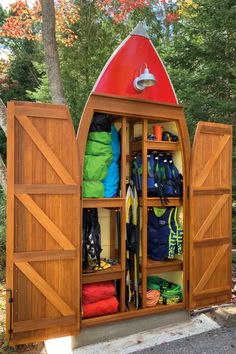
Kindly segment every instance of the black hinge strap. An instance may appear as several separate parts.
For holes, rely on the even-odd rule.
[[[8,331],[10,339],[11,339],[13,333],[12,320],[13,308],[12,310],[13,306],[13,302],[12,289],[7,289],[4,291],[9,292],[9,297],[8,301],[10,305],[10,320],[9,327]]]

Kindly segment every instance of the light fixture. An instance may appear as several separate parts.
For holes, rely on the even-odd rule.
[[[133,85],[134,83],[134,88],[138,91],[142,91],[147,87],[153,86],[156,84],[156,80],[154,75],[150,73],[148,68],[147,65],[145,63],[146,67],[144,70],[144,72],[134,79]]]

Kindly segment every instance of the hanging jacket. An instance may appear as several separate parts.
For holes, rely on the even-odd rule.
[[[173,207],[169,207],[165,208],[152,208],[148,213],[148,233],[147,237],[148,241],[148,253],[150,257],[154,260],[162,261],[168,258],[173,259],[175,254],[182,254],[182,250],[183,230],[179,225],[177,219],[177,208]]]

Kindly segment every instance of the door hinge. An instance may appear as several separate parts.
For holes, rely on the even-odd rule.
[[[9,323],[9,327],[8,331],[9,335],[9,339],[13,338],[12,337],[13,331],[12,321],[13,309],[13,304],[14,300],[12,294],[12,289],[5,289],[6,294],[8,291],[9,295],[8,302],[10,305],[9,317],[10,317]]]
[[[187,281],[187,290],[188,294],[190,290],[190,283],[188,279]]]

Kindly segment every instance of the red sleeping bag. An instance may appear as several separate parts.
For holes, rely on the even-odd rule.
[[[116,297],[112,295],[112,297],[92,303],[88,304],[83,304],[83,316],[84,318],[88,318],[102,316],[115,313],[119,311],[118,310],[119,303]]]
[[[103,282],[87,284],[83,285],[82,290],[82,300],[83,304],[89,304],[102,300],[112,297],[115,295],[115,288],[114,281],[105,281]]]

